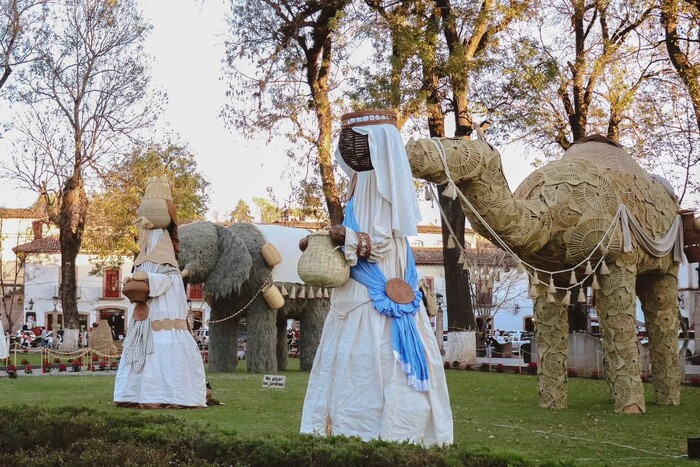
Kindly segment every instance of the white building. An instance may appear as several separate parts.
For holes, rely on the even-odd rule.
[[[108,320],[115,340],[121,340],[125,336],[128,325],[128,312],[129,302],[121,293],[123,278],[131,275],[133,260],[128,257],[122,257],[120,267],[105,267],[100,274],[94,275],[95,263],[101,260],[95,247],[88,240],[84,240],[76,260],[77,293],[80,331],[86,331],[102,320]],[[57,236],[38,237],[33,240],[17,246],[14,251],[25,258],[24,265],[24,313],[23,324],[28,322],[38,326],[44,326],[47,330],[62,329],[63,323],[63,315],[59,295],[61,273],[60,262],[60,244]],[[201,285],[188,287],[189,302],[195,317],[200,315],[196,312],[203,309]],[[199,327],[199,320],[193,327]]]

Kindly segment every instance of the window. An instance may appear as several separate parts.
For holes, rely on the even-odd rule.
[[[104,269],[103,294],[103,298],[121,298],[120,281],[120,273],[119,269]]]
[[[203,298],[203,284],[199,283],[201,284],[189,284],[188,287],[188,298],[194,300],[202,300]]]

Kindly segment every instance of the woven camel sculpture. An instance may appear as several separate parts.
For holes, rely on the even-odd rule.
[[[680,401],[680,377],[677,342],[678,320],[678,262],[683,260],[674,236],[679,223],[678,203],[662,182],[651,178],[622,147],[597,134],[571,146],[561,159],[548,164],[529,175],[515,191],[511,192],[504,176],[499,153],[486,142],[445,138],[412,140],[406,146],[414,176],[438,184],[450,184],[443,192],[458,194],[466,215],[475,231],[497,244],[498,239],[527,265],[536,321],[536,341],[539,353],[538,379],[540,407],[562,409],[566,407],[566,381],[568,342],[568,308],[571,284],[581,280],[580,285],[595,288],[595,303],[600,320],[606,375],[613,394],[616,413],[644,413],[645,406],[636,329],[635,296],[639,297],[645,317],[653,363],[652,374],[657,404],[678,405]],[[650,253],[644,242],[667,239],[664,249],[671,239],[671,252]],[[630,224],[639,229],[630,234]]]

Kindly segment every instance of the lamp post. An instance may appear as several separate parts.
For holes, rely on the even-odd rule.
[[[59,298],[56,296],[52,297],[53,301],[52,320],[52,332],[54,328],[58,331],[58,313],[57,306]]]
[[[443,314],[443,303],[444,298],[442,294],[438,292],[435,293],[438,311],[437,312],[436,321],[436,337],[440,351],[444,356],[444,343]]]

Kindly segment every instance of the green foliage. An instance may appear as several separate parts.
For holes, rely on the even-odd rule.
[[[277,222],[280,218],[281,212],[280,208],[271,201],[264,198],[254,197],[253,202],[259,210],[259,222],[265,224]]]
[[[127,155],[122,163],[114,166],[104,173],[100,189],[91,195],[86,233],[88,238],[97,240],[108,235],[118,243],[104,249],[104,254],[118,252],[124,254],[133,254],[138,251],[134,238],[137,232],[133,223],[149,177],[166,175],[169,179],[173,200],[177,208],[178,221],[195,220],[202,219],[206,213],[208,200],[207,190],[209,183],[198,170],[195,156],[186,147],[172,144],[165,145],[152,145],[137,148]],[[98,246],[105,242],[95,241]]]
[[[0,439],[0,463],[13,465],[42,464],[55,464],[60,458],[61,464],[76,465],[239,465],[274,466],[413,466],[436,465],[490,466],[527,465],[522,459],[475,452],[458,446],[425,448],[410,444],[381,441],[363,442],[357,438],[336,437],[328,439],[304,435],[287,435],[280,437],[257,437],[231,436],[213,427],[187,422],[167,414],[145,414],[135,411],[122,411],[107,414],[81,407],[43,408],[17,405],[0,409],[0,423],[3,427],[3,435]],[[34,419],[39,423],[26,423]]]
[[[229,214],[229,220],[232,222],[253,222],[253,218],[250,212],[250,208],[248,204],[243,200],[239,199],[235,209]]]
[[[352,460],[361,443],[356,440],[338,439],[323,440],[298,436],[303,402],[308,382],[308,373],[298,371],[299,359],[290,359],[286,390],[268,390],[261,388],[261,375],[248,374],[243,360],[234,373],[207,372],[215,397],[227,405],[198,410],[136,411],[111,407],[115,378],[101,374],[68,373],[65,377],[20,375],[17,379],[0,379],[4,393],[0,403],[0,465],[28,465],[33,461],[12,453],[16,440],[32,455],[47,459],[46,465],[57,465],[48,460],[64,454],[69,460],[87,445],[96,456],[99,446],[125,456],[123,462],[92,462],[84,460],[73,465],[164,465],[174,458],[185,465],[215,463],[210,459],[226,459],[236,465],[229,453],[249,457],[236,463],[254,465],[258,449],[289,450],[291,465],[323,465],[314,462],[332,457]],[[453,416],[456,447],[437,460],[432,455],[433,450],[409,449],[427,465],[461,465],[462,460],[473,463],[477,455],[516,465],[523,463],[523,458],[541,465],[630,465],[652,467],[677,465],[686,453],[686,438],[697,436],[697,421],[691,414],[700,413],[700,387],[682,386],[681,406],[664,407],[654,404],[654,387],[650,384],[644,384],[648,412],[643,416],[629,416],[613,413],[607,382],[600,380],[576,377],[568,382],[568,409],[555,411],[538,408],[537,378],[523,374],[454,370],[446,370]],[[76,413],[89,412],[103,421],[88,422],[78,416],[84,430],[95,433],[96,438],[127,444],[109,448],[101,441],[90,440],[89,433],[79,433],[71,448],[57,452],[39,440],[53,437],[58,420],[43,428],[39,413],[48,407],[51,413],[65,413],[68,420]],[[398,445],[377,442],[372,457],[363,459],[367,465],[380,465],[376,459],[394,459]],[[153,459],[153,445],[162,449],[162,459]],[[174,450],[173,445],[179,445],[200,457]],[[132,451],[144,456],[141,462],[128,454]],[[31,406],[23,409],[7,408],[18,403]]]

